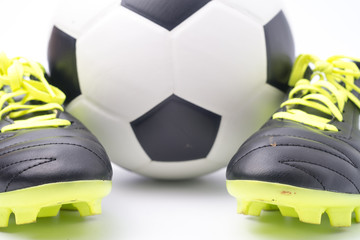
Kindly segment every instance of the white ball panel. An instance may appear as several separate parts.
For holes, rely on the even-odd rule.
[[[221,2],[226,5],[230,6],[232,8],[236,9],[245,15],[256,20],[259,24],[264,25],[270,21],[282,8],[283,4],[281,0],[250,0],[252,1],[246,0],[213,0],[216,1]]]
[[[133,169],[145,165],[150,162],[150,159],[139,144],[134,133],[133,132],[129,123],[96,106],[96,103],[90,101],[84,96],[79,96],[70,103],[67,107],[67,111],[79,119],[83,121],[84,125],[98,138],[105,148],[111,160],[116,163],[125,168]]]
[[[224,114],[219,130],[218,134],[212,149],[207,157],[225,165],[227,164],[236,152],[242,143],[263,125],[279,107],[280,103],[284,98],[284,93],[277,89],[267,84],[264,84],[251,94],[242,104],[239,108],[235,108],[231,111]]]
[[[54,17],[54,24],[58,27],[63,31],[67,33],[76,38],[80,36],[84,32],[105,15],[107,11],[116,7],[120,7],[120,2],[117,0],[100,0],[102,1],[94,0],[66,0],[64,1],[60,1],[57,9],[57,13]]]
[[[79,38],[77,42],[77,60],[81,91],[86,96],[99,104],[104,108],[109,110],[129,121],[136,119],[173,93],[172,73],[169,36],[168,31],[162,28],[148,20],[127,9],[120,7],[107,15],[94,27]]]
[[[141,168],[135,170],[136,172],[148,177],[159,179],[170,179],[174,180],[198,177],[214,171],[214,169],[218,169],[223,166],[209,159],[199,159],[199,160],[180,162],[159,162],[153,161],[145,165]]]
[[[231,112],[234,106],[240,106],[252,92],[256,90],[259,85],[265,84],[266,80],[266,50],[263,26],[237,11],[226,6],[218,2],[211,2],[196,13],[196,15],[175,29],[173,33],[173,45],[175,74],[175,93],[188,100],[218,114],[222,115],[226,112]]]

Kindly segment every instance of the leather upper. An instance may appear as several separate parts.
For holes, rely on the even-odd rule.
[[[332,124],[339,128],[339,132],[325,131],[299,123],[285,120],[271,119],[257,132],[246,141],[240,148],[230,162],[228,166],[226,176],[228,180],[256,180],[286,184],[300,187],[338,192],[360,194],[360,140],[359,121],[360,113],[358,108],[349,100],[346,104],[343,115],[345,121],[339,122],[333,119]]]
[[[27,129],[0,133],[0,192],[10,191],[39,185],[49,183],[84,180],[111,180],[112,176],[112,168],[108,157],[104,149],[93,134],[92,134],[76,119],[66,112],[62,112],[58,117],[71,121],[71,125],[67,127],[32,129]],[[5,120],[1,120],[0,126],[6,125]]]

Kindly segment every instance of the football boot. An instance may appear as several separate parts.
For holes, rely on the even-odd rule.
[[[290,88],[287,98],[281,105],[278,111],[255,133],[246,141],[242,145],[228,164],[226,175],[228,192],[238,200],[238,212],[245,214],[259,216],[262,210],[279,210],[283,216],[296,217],[302,222],[320,224],[323,213],[327,213],[331,226],[350,226],[354,215],[356,221],[360,222],[360,94],[360,71],[357,65],[360,60],[343,56],[334,56],[325,61],[311,55],[300,55],[295,61],[289,82]]]
[[[111,191],[112,168],[108,157],[103,147],[93,135],[76,119],[64,111],[62,104],[66,96],[57,88],[47,83],[43,67],[38,63],[22,58],[14,58],[10,59],[2,52],[0,58],[0,202],[0,227],[7,227],[11,212],[15,217],[16,224],[34,223],[38,217],[56,216],[61,208],[66,209],[77,209],[82,216],[92,215],[101,213],[101,199]]]

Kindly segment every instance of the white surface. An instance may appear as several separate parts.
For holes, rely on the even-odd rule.
[[[69,7],[73,6],[78,12],[65,9],[56,12],[56,26],[65,31],[77,31],[76,51],[78,74],[82,95],[69,104],[67,110],[85,124],[102,142],[113,162],[123,167],[146,176],[165,179],[183,179],[206,174],[225,166],[241,143],[261,126],[278,107],[284,96],[281,91],[265,83],[267,74],[265,36],[263,26],[265,20],[275,16],[281,9],[278,0],[258,0],[249,5],[246,1],[229,1],[211,1],[171,31],[164,28],[118,4],[109,9],[102,6],[97,6],[102,15],[96,14],[93,1],[79,0],[72,4],[65,4]],[[198,106],[215,113],[222,117],[217,137],[211,150],[205,158],[189,161],[165,163],[151,161],[139,143],[129,124],[172,95],[172,93]],[[189,135],[180,129],[176,129],[179,136]],[[94,13],[94,18],[90,21],[88,11]],[[263,20],[254,13],[263,14]],[[83,31],[78,26],[82,26],[87,30]],[[78,5],[83,6],[82,12]],[[109,135],[108,129],[113,130]],[[104,6],[110,4],[105,1]],[[77,16],[84,14],[83,18]]]
[[[236,201],[226,193],[224,169],[204,177],[190,181],[178,182],[161,182],[149,180],[135,175],[117,167],[114,167],[113,192],[103,201],[103,215],[82,218],[71,212],[62,212],[58,217],[39,220],[36,224],[16,226],[12,219],[9,228],[0,229],[0,240],[27,239],[82,239],[87,240],[98,239],[153,240],[184,239],[195,240],[204,239],[208,240],[215,239],[233,240],[238,239],[304,239],[349,240],[358,239],[360,232],[360,224],[354,223],[351,228],[339,229],[329,227],[328,217],[323,217],[323,224],[318,226],[300,223],[297,219],[281,218],[279,213],[266,213],[259,218],[236,215]],[[339,53],[360,57],[358,21],[360,4],[357,0],[332,1],[328,0],[287,0],[288,15],[294,32],[297,53],[314,53],[324,57]],[[0,48],[12,56],[19,55],[36,59],[46,65],[46,53],[51,12],[46,11],[53,9],[55,1],[38,0],[26,1],[14,0],[10,1],[0,0]]]

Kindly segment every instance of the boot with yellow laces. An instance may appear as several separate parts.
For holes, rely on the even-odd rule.
[[[351,226],[353,211],[356,221],[360,223],[360,72],[357,64],[360,60],[341,56],[332,57],[325,61],[311,55],[300,55],[296,61],[290,79],[289,84],[292,88],[289,92],[287,100],[282,103],[281,107],[264,126],[244,143],[229,163],[227,170],[227,190],[238,199],[238,211],[243,214],[260,215],[261,211],[279,209],[283,216],[297,217],[303,222],[319,224],[323,213],[327,212],[332,226]]]
[[[104,149],[95,137],[76,119],[64,111],[62,104],[66,96],[58,89],[48,84],[44,76],[44,70],[40,64],[23,58],[16,58],[10,59],[1,52],[0,57],[0,198],[0,228],[8,225],[9,215],[14,212],[16,224],[21,224],[35,222],[38,217],[56,216],[60,208],[77,209],[83,216],[101,213],[101,199],[110,192],[112,171],[109,159]]]

